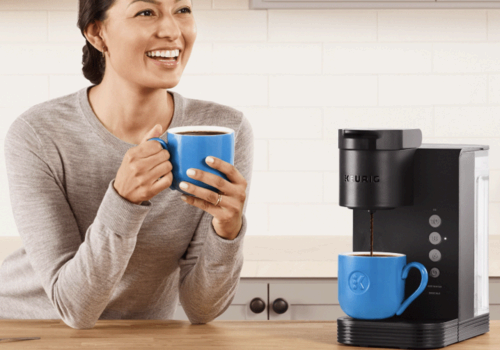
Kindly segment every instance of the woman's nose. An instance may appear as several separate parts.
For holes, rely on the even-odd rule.
[[[175,19],[172,15],[165,15],[159,23],[158,32],[158,36],[161,37],[167,37],[173,40],[177,38],[181,35],[181,31],[179,26]]]

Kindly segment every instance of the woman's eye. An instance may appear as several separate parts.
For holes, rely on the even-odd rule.
[[[186,8],[183,8],[179,11],[186,10],[188,11],[186,12],[182,12],[185,13],[191,13],[192,12],[190,8],[188,7],[184,7]]]
[[[152,13],[152,11],[150,10],[146,10],[139,12],[136,16],[141,14],[144,13]]]

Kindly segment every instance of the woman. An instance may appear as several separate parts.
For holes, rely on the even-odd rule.
[[[80,0],[78,25],[87,41],[83,51],[83,74],[94,84],[77,92],[36,105],[19,116],[9,128],[4,144],[11,202],[16,223],[24,246],[6,258],[0,270],[0,319],[61,319],[71,327],[79,329],[92,328],[98,319],[173,319],[179,299],[191,323],[200,324],[212,321],[227,309],[235,295],[243,262],[243,238],[247,228],[245,214],[253,160],[253,134],[248,120],[236,109],[211,102],[186,98],[177,93],[164,90],[177,85],[189,58],[196,36],[196,28],[190,0]],[[198,170],[193,178],[218,188],[224,194],[220,199],[216,193],[191,184],[186,191],[194,195],[183,201],[179,192],[170,190],[172,176],[169,155],[153,137],[160,137],[167,141],[166,129],[186,125],[218,125],[235,129],[235,166],[216,158],[208,165],[226,174],[228,181]],[[166,63],[151,57],[151,52],[173,53],[179,57]]]

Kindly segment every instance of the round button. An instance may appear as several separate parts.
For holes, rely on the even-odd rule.
[[[436,245],[440,243],[441,241],[441,235],[437,232],[432,232],[429,237],[429,241],[433,244]]]
[[[440,226],[441,224],[441,218],[437,215],[433,215],[429,218],[429,222],[431,226],[435,228]]]
[[[441,260],[441,254],[439,250],[435,249],[434,249],[429,252],[429,257],[431,261],[436,262]]]
[[[432,268],[430,271],[430,276],[436,278],[440,275],[440,272],[438,268]]]

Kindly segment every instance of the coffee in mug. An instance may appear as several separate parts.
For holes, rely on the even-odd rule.
[[[185,132],[178,132],[175,134],[182,135],[191,135],[196,136],[205,135],[203,136],[210,135],[218,135],[227,134],[227,132],[209,131],[187,131]]]

